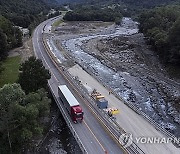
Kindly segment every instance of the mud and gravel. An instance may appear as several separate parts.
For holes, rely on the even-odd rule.
[[[180,136],[180,83],[169,78],[165,70],[159,61],[158,57],[149,47],[146,43],[142,33],[138,33],[137,23],[128,18],[123,18],[122,26],[115,27],[115,25],[103,26],[92,28],[94,26],[86,26],[91,24],[89,23],[67,23],[55,30],[56,37],[52,38],[53,41],[57,43],[57,39],[59,44],[71,57],[75,61],[80,64],[80,66],[91,72],[97,78],[113,90],[124,99],[131,102],[162,126],[177,136]],[[90,29],[95,29],[95,32],[90,32]],[[64,60],[68,62],[68,59]]]
[[[113,25],[114,27],[114,24],[110,22],[105,22],[97,21],[91,22],[93,21],[81,21],[77,22],[73,21],[71,22],[65,22],[61,23],[59,27],[53,28],[53,30],[56,34],[61,35],[70,34],[68,35],[77,34],[75,35],[82,34],[91,34],[104,31],[104,29],[108,28]]]
[[[97,38],[91,40],[87,42],[83,42],[82,49],[94,57],[98,59],[105,65],[112,69],[118,73],[125,72],[132,77],[126,77],[126,81],[130,78],[128,82],[123,83],[127,88],[132,89],[137,89],[128,95],[130,96],[126,100],[133,102],[144,111],[152,117],[157,120],[167,129],[169,129],[177,135],[176,131],[172,131],[173,129],[175,130],[179,128],[180,120],[179,111],[180,113],[180,102],[179,83],[170,79],[169,78],[167,73],[160,62],[158,58],[145,42],[143,35],[139,33],[129,36],[120,36],[111,38],[103,39]]]
[[[34,56],[33,47],[31,38],[29,39],[25,39],[27,40],[23,42],[23,46],[16,48],[10,51],[9,50],[8,56],[11,57],[18,56],[18,54],[21,58],[21,62],[23,62],[27,60],[28,60],[29,57]]]

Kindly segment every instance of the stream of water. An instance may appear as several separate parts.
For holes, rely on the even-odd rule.
[[[78,36],[75,38],[68,39],[63,41],[62,45],[67,49],[69,53],[75,60],[77,62],[83,67],[87,69],[93,73],[96,78],[101,79],[101,81],[109,87],[113,89],[116,93],[124,99],[130,101],[134,103],[134,105],[140,109],[152,118],[157,122],[163,127],[169,130],[177,136],[180,136],[180,127],[178,123],[174,122],[174,120],[171,116],[167,114],[171,111],[176,112],[176,110],[172,107],[170,103],[166,102],[163,97],[159,91],[158,87],[155,87],[154,82],[147,80],[147,74],[143,74],[145,75],[140,77],[133,76],[128,72],[124,72],[120,71],[116,72],[112,69],[103,64],[101,61],[84,51],[83,51],[81,47],[84,41],[89,41],[87,40],[93,39],[97,37],[104,38],[111,38],[122,35],[123,36],[129,36],[138,33],[138,23],[133,21],[129,18],[123,18],[121,27],[116,27],[115,31],[108,32],[106,31],[101,33],[83,36]],[[61,52],[57,52],[54,50],[54,54],[58,59],[61,63],[64,59]],[[51,48],[55,48],[53,42],[50,38],[48,41]],[[180,95],[180,91],[176,91],[178,96]],[[179,114],[177,114],[177,119],[180,119]]]

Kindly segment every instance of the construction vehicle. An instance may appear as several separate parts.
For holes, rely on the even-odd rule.
[[[99,92],[98,93],[96,89],[94,89],[91,94],[91,96],[95,101],[97,105],[100,109],[102,109],[111,117],[112,117],[117,114],[119,113],[119,109],[118,109],[114,107],[109,107],[108,109],[108,102],[103,95]],[[111,90],[110,93],[112,93]]]
[[[104,98],[99,98],[101,99],[97,99],[96,102],[97,106],[101,109],[104,109],[108,107],[108,101]]]
[[[105,113],[106,111],[108,115],[111,116],[115,115],[119,113],[119,109],[118,109],[114,107],[112,108],[110,108],[104,109]]]
[[[101,93],[97,92],[96,89],[94,89],[91,94],[91,98],[92,97],[96,100],[103,98],[104,98],[103,94],[102,96]]]
[[[58,92],[60,99],[67,110],[68,114],[70,115],[72,120],[74,123],[81,122],[82,122],[83,118],[83,114],[84,114],[81,107],[79,103],[73,95],[66,85],[60,85],[58,88]]]
[[[91,94],[91,97],[94,98],[97,105],[100,109],[104,109],[108,107],[108,102],[103,95],[100,94],[102,93],[97,92],[95,88]]]

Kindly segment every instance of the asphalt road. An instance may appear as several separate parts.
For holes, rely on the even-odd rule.
[[[72,123],[72,124],[83,144],[89,154],[102,154],[107,152],[109,154],[119,154],[123,153],[123,151],[115,142],[99,123],[97,119],[96,119],[82,99],[79,96],[73,89],[72,87],[64,78],[59,72],[47,54],[45,50],[42,42],[43,30],[46,32],[50,31],[44,26],[48,25],[47,27],[52,24],[55,20],[50,19],[46,21],[45,21],[38,26],[35,30],[33,36],[33,44],[35,55],[38,58],[42,60],[45,67],[50,70],[51,74],[52,75],[50,81],[49,79],[49,84],[55,96],[58,98],[58,94],[57,89],[58,85],[62,84],[66,84],[82,106],[84,113],[84,119],[83,123],[79,124],[76,124]],[[61,103],[60,100],[59,103]]]

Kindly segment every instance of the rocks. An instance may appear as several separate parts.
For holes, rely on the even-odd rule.
[[[175,127],[179,120],[178,111],[179,105],[180,107],[178,96],[180,96],[178,92],[178,88],[172,86],[168,79],[166,78],[164,72],[158,59],[153,53],[153,51],[149,50],[147,45],[146,45],[142,34],[132,34],[138,30],[136,29],[133,30],[132,22],[128,20],[124,20],[123,26],[117,29],[118,33],[110,35],[109,34],[101,35],[104,32],[99,32],[98,36],[92,35],[90,34],[86,36],[81,37],[77,36],[74,40],[69,40],[65,43],[69,42],[69,52],[72,53],[76,60],[78,59],[78,61],[82,67],[87,68],[89,72],[93,74],[102,82],[108,86],[115,89],[117,93],[126,99],[142,109],[146,114],[158,122],[162,122],[164,127],[171,130],[174,129],[180,130],[180,126]],[[170,102],[173,110],[168,110],[168,102]],[[74,52],[75,49],[78,50],[78,53]],[[151,99],[147,103],[147,98]],[[78,45],[74,46],[75,42]]]

